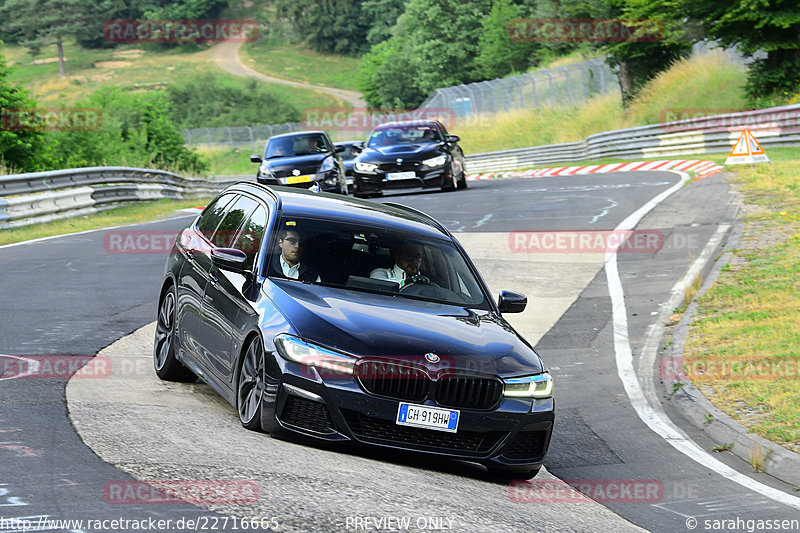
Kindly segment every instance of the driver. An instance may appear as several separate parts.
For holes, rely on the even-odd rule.
[[[395,262],[393,268],[377,268],[370,273],[370,277],[376,279],[382,279],[399,283],[402,287],[406,279],[419,275],[420,268],[423,260],[423,254],[424,250],[421,244],[411,241],[404,241],[399,246],[392,247],[391,254]]]

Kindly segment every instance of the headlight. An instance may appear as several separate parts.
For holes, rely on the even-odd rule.
[[[504,379],[504,396],[514,397],[550,398],[553,394],[553,380],[549,373],[546,372],[538,375],[515,378]]]
[[[305,341],[299,338],[286,334],[279,334],[273,339],[280,355],[288,360],[305,365],[344,374],[353,374],[356,360],[357,359]]]
[[[430,167],[436,167],[444,165],[446,163],[447,159],[446,155],[443,154],[423,161],[423,165]]]
[[[334,169],[334,161],[333,157],[328,157],[323,160],[319,170],[320,174],[331,170]]]
[[[264,162],[259,168],[259,175],[262,176],[272,176],[272,173],[268,163]]]
[[[355,163],[355,169],[361,172],[369,173],[373,173],[377,168],[377,164],[368,163],[359,161]]]

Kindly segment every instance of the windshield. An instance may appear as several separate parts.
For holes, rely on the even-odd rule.
[[[490,309],[480,285],[463,257],[452,241],[428,235],[327,220],[285,218],[280,221],[269,263],[269,278],[281,278],[332,287],[457,305],[471,308]]]
[[[433,125],[404,125],[402,126],[379,127],[373,131],[368,142],[368,147],[373,148],[383,146],[403,144],[416,144],[437,143],[442,141],[441,135]]]
[[[311,134],[302,134],[285,137],[274,138],[270,140],[266,148],[265,155],[265,159],[269,159],[279,157],[296,156],[331,152],[332,150],[323,134],[315,133]]]

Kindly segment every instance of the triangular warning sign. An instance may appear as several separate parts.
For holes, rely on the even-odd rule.
[[[737,140],[725,161],[725,165],[740,164],[750,164],[762,162],[770,162],[764,151],[749,129],[745,129]]]

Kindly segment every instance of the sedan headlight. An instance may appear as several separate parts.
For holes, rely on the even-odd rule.
[[[353,374],[356,359],[324,347],[307,342],[297,337],[286,334],[279,334],[273,339],[279,354],[285,359],[308,366],[344,374]]]
[[[446,155],[443,154],[423,161],[423,165],[430,167],[436,167],[444,165],[446,163],[447,159]]]
[[[335,166],[333,157],[328,156],[322,162],[318,172],[323,173],[334,169]]]
[[[267,177],[271,177],[272,176],[272,172],[267,162],[265,162],[259,167],[259,172],[257,173],[261,176]]]
[[[376,172],[374,171],[379,167],[375,164],[357,161],[354,166],[356,170],[360,172],[371,173]]]
[[[540,398],[538,399],[548,398],[553,395],[553,380],[549,373],[546,372],[538,375],[515,378],[504,379],[504,396],[513,397]]]

